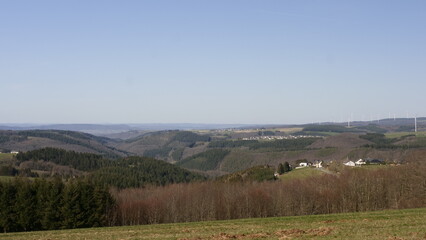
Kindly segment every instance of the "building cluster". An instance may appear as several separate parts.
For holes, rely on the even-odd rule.
[[[385,163],[381,160],[377,159],[371,159],[363,160],[365,159],[360,159],[356,161],[348,161],[344,163],[342,163],[346,166],[352,167],[365,165],[368,164],[377,165]]]
[[[315,160],[313,163],[311,162],[306,161],[302,162],[300,162],[298,166],[295,168],[298,169],[308,167],[322,168],[324,163],[323,161],[319,160]]]
[[[17,154],[20,152],[16,151],[10,151],[10,154]],[[0,151],[0,153],[3,153],[2,151]],[[8,153],[9,152],[5,152],[4,153]]]
[[[318,136],[306,135],[295,135],[297,136],[291,135],[287,135],[289,136],[256,136],[243,138],[240,140],[277,140],[292,139],[309,138],[314,138]]]

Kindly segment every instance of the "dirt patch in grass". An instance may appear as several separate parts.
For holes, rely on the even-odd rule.
[[[309,229],[305,230],[299,229],[291,229],[278,231],[274,233],[266,233],[264,232],[248,234],[238,234],[220,233],[207,238],[196,237],[194,238],[182,238],[178,240],[199,240],[203,239],[218,240],[241,239],[259,239],[263,238],[268,239],[272,237],[277,237],[280,239],[295,238],[305,236],[315,237],[320,236],[325,236],[331,234],[334,228],[325,227],[321,227],[316,229]]]
[[[299,237],[307,235],[312,236],[325,236],[331,234],[333,230],[333,228],[327,227],[319,227],[321,228],[314,229],[310,229],[304,230],[300,229],[296,229],[282,230],[275,233],[275,235],[282,238],[285,237]]]
[[[218,240],[237,239],[250,239],[267,238],[271,236],[271,234],[269,233],[263,233],[245,234],[234,234],[220,233],[220,234],[212,236],[211,240]]]

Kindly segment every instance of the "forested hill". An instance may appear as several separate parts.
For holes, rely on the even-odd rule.
[[[89,175],[89,178],[94,182],[119,188],[142,187],[148,185],[161,185],[161,186],[174,183],[180,183],[205,180],[205,177],[191,172],[169,163],[163,161],[145,157],[130,157],[113,162],[113,166],[101,168]]]
[[[150,157],[170,162],[180,161],[182,159],[186,157],[205,150],[207,145],[211,140],[210,134],[202,134],[189,131],[168,130],[166,131],[162,131],[146,133],[134,138],[123,141],[113,143],[110,145],[136,155]]]
[[[0,130],[0,151],[28,151],[48,147],[58,148],[80,152],[94,153],[102,155],[108,158],[116,158],[126,156],[129,154],[128,153],[110,146],[109,146],[114,140],[85,133],[80,132],[56,130],[36,130],[14,131],[4,131]]]
[[[52,148],[45,148],[17,154],[15,160],[12,164],[16,171],[10,171],[17,173],[21,172],[32,173],[30,176],[41,177],[47,177],[59,175],[63,177],[80,177],[89,179],[98,184],[106,186],[113,186],[118,188],[139,187],[147,185],[164,185],[174,183],[178,183],[205,180],[205,177],[191,172],[169,163],[163,161],[145,157],[131,157],[113,160],[104,158],[100,155],[85,153],[81,153]],[[56,170],[61,168],[61,171]]]
[[[73,151],[67,151],[62,149],[48,148],[40,149],[17,154],[16,158],[19,162],[32,161],[43,161],[55,163],[55,164],[64,166],[68,166],[81,171],[91,171],[96,170],[103,167],[111,166],[114,164],[114,160],[105,159],[101,156],[96,154],[84,153],[80,153]]]

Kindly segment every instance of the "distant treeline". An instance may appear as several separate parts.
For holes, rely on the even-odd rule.
[[[161,147],[153,149],[145,150],[143,156],[155,158],[165,159],[171,154],[173,159],[177,161],[180,160],[185,146],[191,148],[198,142],[208,142],[212,139],[207,135],[201,135],[188,131],[177,131],[173,137],[172,137],[168,143]],[[176,147],[176,143],[178,143],[179,147]]]
[[[113,160],[105,159],[100,155],[87,153],[82,153],[54,148],[42,148],[44,149],[39,149],[22,153],[18,153],[16,156],[16,159],[21,162],[26,161],[33,160],[37,161],[42,160],[65,166],[69,166],[75,169],[83,171],[90,171],[98,169],[107,166],[111,166],[114,162]]]
[[[0,182],[0,228],[2,232],[48,230],[71,228],[96,227],[111,225],[111,220],[115,210],[114,208],[115,204],[107,188],[97,186],[84,181],[72,181],[65,183],[58,179],[50,181],[40,180],[30,181],[27,179],[17,178],[13,181],[7,182]]]
[[[318,132],[334,132],[338,133],[351,132],[355,132],[359,131],[359,130],[351,128],[348,128],[344,126],[336,125],[310,125],[303,128],[303,131]]]
[[[3,143],[10,141],[19,142],[26,140],[27,138],[28,137],[24,136],[17,135],[15,131],[1,131],[0,129],[0,144]]]
[[[348,127],[340,125],[309,125],[305,127],[304,127],[302,131],[295,134],[296,135],[303,135],[305,134],[319,132],[319,133],[323,132],[344,133],[348,132],[357,133],[368,132],[379,133],[383,133],[387,132],[387,130],[379,127],[375,124],[370,124],[366,126],[364,126]]]
[[[116,160],[104,159],[100,155],[85,153],[81,153],[53,148],[45,148],[17,154],[16,159],[21,162],[28,161],[38,161],[42,160],[64,166],[68,166],[78,170],[88,172],[85,177],[98,184],[120,188],[137,187],[141,187],[147,185],[161,185],[177,183],[204,180],[204,177],[163,161],[145,157],[130,157]]]
[[[209,143],[208,148],[230,148],[247,147],[252,150],[264,148],[269,148],[285,150],[299,150],[303,149],[307,147],[319,139],[320,138],[300,138],[296,139],[283,139],[271,141],[244,140],[227,140],[213,141]]]
[[[141,189],[128,189],[113,192],[113,196],[117,201],[117,208],[115,219],[118,225],[129,225],[216,220],[222,220],[242,218],[287,216],[352,212],[421,207],[426,207],[426,185],[424,179],[426,179],[426,166],[411,164],[374,170],[352,169],[346,170],[337,175],[324,175],[301,180],[262,182],[223,183],[219,182],[209,182],[169,185],[162,187],[149,187]]]
[[[372,142],[374,143],[372,144],[367,144],[363,146],[365,147],[381,149],[404,149],[421,148],[426,147],[426,138],[418,138],[416,139],[412,142],[403,143],[399,144],[394,144],[396,143],[410,137],[415,137],[415,135],[407,135],[397,138],[387,138],[384,134],[376,133],[366,133],[368,134],[358,136],[361,138]]]
[[[142,187],[148,185],[165,185],[175,183],[185,183],[195,181],[201,181],[206,179],[205,177],[191,172],[166,162],[149,158],[134,157],[130,157],[125,159],[119,160],[109,167],[105,167],[95,171],[88,176],[89,179],[94,182],[100,184],[119,188]]]
[[[201,141],[202,142],[207,142],[211,140],[210,136],[206,135],[201,135],[188,131],[180,131],[176,133],[176,135],[170,140],[173,141],[177,141],[189,143],[193,143]]]
[[[229,150],[221,149],[212,149],[195,155],[185,159],[177,163],[176,165],[179,166],[186,168],[192,169],[196,169],[204,171],[212,170],[216,169],[218,165],[230,151]]]

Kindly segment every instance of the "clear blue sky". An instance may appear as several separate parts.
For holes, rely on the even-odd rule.
[[[20,0],[1,0],[0,5],[0,122],[5,123],[277,123],[302,123],[324,121],[345,121],[352,116],[354,120],[367,120],[392,116],[426,116],[426,1],[363,0],[359,1],[299,0],[288,1],[250,0],[138,1],[74,0],[70,1]]]

